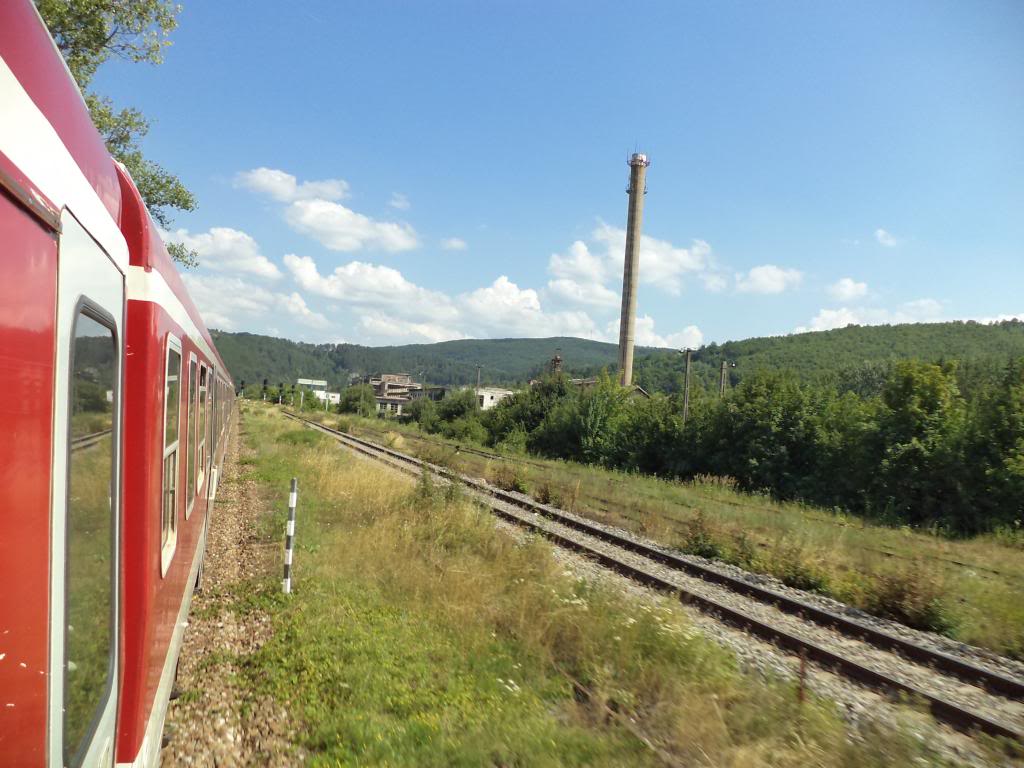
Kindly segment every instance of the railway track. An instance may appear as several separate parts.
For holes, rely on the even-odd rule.
[[[402,437],[430,446],[440,446],[456,454],[469,454],[489,460],[522,465],[545,470],[550,469],[550,465],[526,458],[488,451],[457,443],[453,444],[403,432]],[[949,566],[966,569],[1018,582],[1024,581],[1024,577],[1011,574],[974,562],[966,562],[946,557],[920,553],[913,558],[889,550],[864,546],[863,549],[886,557],[902,560],[916,560],[922,558]],[[722,498],[691,488],[690,492],[708,501],[732,507],[762,511],[767,508],[763,505],[746,503]],[[607,512],[617,505],[616,501],[591,492],[591,499],[608,506],[600,510]],[[822,516],[808,515],[807,518],[815,522],[840,527],[846,524]],[[667,515],[661,516],[674,527],[678,527],[684,520]],[[625,514],[619,509],[617,514]]]
[[[82,450],[94,446],[105,437],[111,434],[112,430],[110,428],[96,432],[84,435],[71,439],[71,452]]]
[[[724,573],[627,534],[517,494],[498,489],[477,478],[466,477],[379,444],[343,433],[284,411],[286,417],[328,435],[354,451],[416,476],[426,470],[461,484],[502,519],[542,535],[644,585],[667,592],[729,624],[861,684],[925,703],[934,717],[964,732],[978,731],[1024,744],[1024,681],[937,650],[760,585]]]

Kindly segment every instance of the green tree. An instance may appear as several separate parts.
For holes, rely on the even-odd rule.
[[[376,402],[373,387],[367,383],[349,387],[341,393],[338,411],[345,413],[354,413],[366,417],[372,417],[376,412]]]
[[[896,365],[882,394],[883,409],[879,421],[882,461],[877,475],[876,510],[893,516],[896,520],[917,525],[936,523],[963,529],[974,526],[962,517],[970,505],[964,494],[965,465],[963,453],[967,411],[957,388],[954,364],[938,365],[905,360]]]
[[[164,49],[170,45],[169,35],[176,27],[181,6],[170,0],[36,0],[38,10],[81,89],[92,118],[110,153],[128,169],[152,217],[163,228],[168,228],[172,221],[170,210],[191,211],[197,206],[195,198],[178,177],[144,156],[140,144],[151,125],[139,110],[129,107],[117,109],[109,99],[90,91],[89,86],[99,67],[112,57],[134,62],[161,64]],[[196,252],[178,244],[169,244],[168,249],[174,259],[187,268],[199,263]]]

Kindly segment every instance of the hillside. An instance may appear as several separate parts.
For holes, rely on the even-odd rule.
[[[563,357],[565,370],[573,375],[616,365],[617,349],[613,344],[574,338],[460,340],[437,343],[382,347],[370,347],[352,344],[327,344],[317,345],[252,334],[213,331],[212,335],[236,382],[256,383],[267,377],[271,384],[292,381],[298,377],[327,379],[332,387],[347,385],[350,376],[384,372],[408,372],[433,384],[455,385],[476,383],[477,365],[481,365],[481,381],[487,384],[509,384],[522,383],[542,372],[557,349]],[[640,353],[650,353],[653,348],[641,348]]]
[[[722,360],[729,361],[730,384],[737,384],[745,374],[758,370],[788,370],[805,379],[832,380],[842,388],[872,394],[893,360],[911,358],[931,361],[954,360],[959,362],[962,379],[977,378],[1001,367],[1012,357],[1024,357],[1024,322],[1012,320],[995,324],[963,322],[869,326],[850,326],[829,331],[757,338],[707,345],[694,352],[691,373],[696,385],[717,388]],[[635,380],[652,391],[678,391],[682,377],[683,357],[676,351],[658,350],[637,358]]]
[[[566,372],[577,375],[591,375],[616,365],[617,351],[613,344],[574,338],[458,340],[431,344],[373,347],[350,344],[309,344],[253,334],[213,331],[215,341],[236,380],[254,383],[266,378],[273,384],[301,377],[326,379],[334,386],[346,385],[351,374],[406,371],[431,383],[453,385],[476,383],[476,365],[481,365],[481,380],[488,384],[516,384],[542,373],[557,348],[563,357]],[[1011,357],[1024,356],[1024,322],[1011,321],[990,325],[965,322],[884,326],[851,326],[835,330],[707,344],[694,352],[693,378],[696,386],[716,388],[722,359],[736,366],[729,369],[731,385],[737,383],[745,374],[760,369],[791,370],[802,378],[831,379],[844,388],[870,394],[893,360],[914,357],[929,361],[958,360],[964,373],[981,375],[1002,365]],[[652,391],[677,391],[681,383],[682,357],[677,351],[646,347],[637,349],[636,382]]]

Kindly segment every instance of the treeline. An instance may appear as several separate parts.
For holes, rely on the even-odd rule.
[[[474,385],[479,373],[482,384],[507,384],[524,383],[549,368],[551,358],[557,352],[563,356],[565,369],[577,375],[614,364],[618,349],[612,344],[568,337],[537,339],[469,339],[427,344],[415,344],[387,347],[370,347],[354,344],[312,344],[254,334],[211,331],[217,347],[236,382],[259,383],[266,377],[269,384],[292,383],[299,377],[327,380],[332,390],[346,386],[353,377],[379,373],[409,373],[417,380],[443,385]],[[643,353],[651,348],[638,348]]]
[[[835,384],[837,388],[878,395],[885,376],[896,361],[906,359],[962,361],[957,377],[971,379],[973,368],[988,366],[993,360],[1003,365],[1007,359],[1024,355],[1024,323],[1018,320],[987,324],[970,321],[882,326],[852,326],[828,331],[707,344],[694,352],[691,378],[712,390],[718,385],[721,362],[726,361],[730,385],[736,385],[747,376],[762,370],[787,370],[806,380]],[[634,381],[649,391],[675,392],[682,388],[682,356],[676,351],[660,350],[637,357]]]
[[[656,395],[647,400],[629,392],[605,376],[594,387],[582,390],[563,376],[554,376],[482,413],[468,390],[438,403],[419,401],[409,415],[426,430],[502,448],[686,480],[702,474],[734,478],[740,489],[837,508],[891,524],[932,527],[951,534],[970,535],[1003,526],[1020,527],[1024,504],[1024,362],[1005,364],[999,374],[978,380],[968,397],[960,390],[957,364],[910,361],[896,362],[888,368],[877,394],[865,395],[829,384],[804,380],[794,373],[752,372],[722,398],[696,386],[685,426],[679,395]]]

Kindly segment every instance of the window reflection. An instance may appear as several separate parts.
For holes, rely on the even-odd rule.
[[[68,493],[66,525],[66,600],[64,750],[66,764],[74,763],[108,688],[112,660],[114,511],[112,506],[113,452],[112,430],[117,373],[114,332],[83,312],[77,317],[72,354],[71,389],[71,443],[69,453]]]

